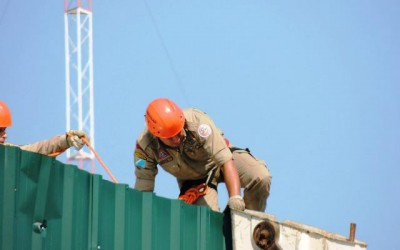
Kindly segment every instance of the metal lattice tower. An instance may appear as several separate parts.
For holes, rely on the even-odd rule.
[[[93,88],[93,50],[92,27],[92,5],[91,0],[82,1],[80,0],[64,0],[65,8],[64,18],[65,30],[65,51],[66,69],[66,127],[67,131],[79,129],[85,131],[89,136],[92,147],[94,147],[94,111]],[[83,147],[79,152],[72,148],[67,151],[67,161],[78,161],[81,168],[89,162],[91,165],[91,171],[94,172],[94,155],[87,147]]]

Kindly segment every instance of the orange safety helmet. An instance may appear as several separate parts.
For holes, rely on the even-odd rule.
[[[0,99],[0,127],[10,127],[12,124],[11,113],[9,109],[6,104],[2,101]]]
[[[183,129],[185,122],[185,118],[182,110],[172,101],[166,98],[159,98],[154,100],[149,104],[147,108],[145,117],[148,130],[156,137],[164,138],[168,138],[172,137],[176,135]]]

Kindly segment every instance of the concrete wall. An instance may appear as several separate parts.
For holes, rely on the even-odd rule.
[[[233,250],[237,250],[266,249],[271,250],[275,249],[290,250],[367,250],[367,243],[355,240],[354,242],[350,241],[347,237],[336,234],[330,233],[324,230],[291,221],[286,220],[282,222],[278,222],[275,217],[267,214],[246,210],[245,212],[231,211],[232,223]],[[257,245],[257,240],[254,239],[254,235],[255,229],[259,229],[262,222],[266,222],[266,224],[272,225],[271,231],[265,230],[269,239],[274,238],[278,244],[276,246],[261,248]],[[271,236],[271,234],[275,234],[275,237]],[[269,245],[274,242],[270,242]]]

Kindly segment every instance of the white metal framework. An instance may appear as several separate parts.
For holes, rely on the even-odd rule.
[[[84,1],[76,0],[64,0],[65,8],[64,18],[65,30],[65,62],[66,92],[66,127],[67,131],[74,129],[84,130],[89,135],[91,144],[94,149],[95,144],[94,129],[94,111],[93,88],[93,50],[92,27],[92,23],[91,0]],[[87,147],[83,147],[79,152],[72,148],[66,151],[68,161],[73,160],[79,161],[81,168],[85,162],[91,162],[91,170],[93,173],[94,167],[94,155]]]

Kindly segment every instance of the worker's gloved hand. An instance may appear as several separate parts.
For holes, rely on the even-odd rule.
[[[243,199],[240,195],[237,195],[230,197],[228,201],[228,205],[230,209],[238,210],[240,211],[244,211],[245,209],[245,204]]]
[[[67,141],[69,145],[74,147],[76,150],[80,150],[85,144],[83,140],[80,138],[83,137],[88,138],[85,132],[81,130],[69,130],[71,131],[67,132]]]

